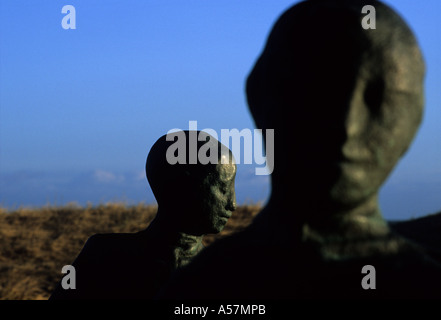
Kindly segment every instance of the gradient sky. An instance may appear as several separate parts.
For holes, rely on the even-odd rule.
[[[3,0],[0,4],[0,204],[6,207],[43,205],[47,203],[62,204],[73,201],[97,203],[114,200],[155,202],[144,175],[145,160],[149,150],[157,138],[174,128],[188,129],[189,121],[198,120],[198,129],[211,128],[219,132],[224,128],[253,129],[254,125],[247,108],[244,89],[245,79],[262,49],[272,25],[281,13],[297,1],[275,0],[226,0],[218,1],[196,0],[119,0],[31,0]],[[441,211],[441,87],[441,0],[390,0],[386,2],[403,16],[413,30],[422,48],[427,65],[426,88],[426,106],[423,124],[409,151],[395,169],[380,192],[380,204],[386,219],[405,219]],[[238,202],[265,200],[269,192],[268,177],[253,176],[254,166],[240,166],[236,181]],[[63,30],[61,7],[69,4],[76,8],[76,30]]]

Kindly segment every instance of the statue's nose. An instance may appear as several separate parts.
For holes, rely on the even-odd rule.
[[[228,202],[226,209],[231,211],[235,211],[237,207],[236,198],[234,192],[233,194],[229,201]]]
[[[344,121],[343,125],[347,139],[358,138],[366,134],[371,117],[377,116],[380,111],[384,98],[384,83],[383,79],[374,79],[368,81],[358,80],[353,90],[348,96],[346,106],[342,120]]]

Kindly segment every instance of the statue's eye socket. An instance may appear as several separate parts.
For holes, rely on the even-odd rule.
[[[382,78],[378,78],[374,80],[369,82],[365,90],[364,95],[364,99],[366,103],[370,110],[374,112],[378,112],[382,104],[384,96],[384,92],[385,86],[384,81]]]

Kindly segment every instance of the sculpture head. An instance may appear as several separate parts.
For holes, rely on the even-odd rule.
[[[174,223],[179,229],[179,231],[194,235],[198,235],[221,232],[236,207],[235,189],[234,185],[236,172],[236,163],[231,151],[212,136],[202,131],[181,131],[178,135],[170,134],[167,140],[167,134],[158,139],[149,152],[146,164],[146,170],[147,178],[158,203],[161,214],[167,213],[170,224]],[[201,161],[200,155],[205,155],[211,153],[212,162]],[[178,152],[181,152],[181,163],[172,163]],[[176,144],[180,144],[180,148],[176,148]],[[195,163],[190,159],[194,156]]]
[[[408,148],[422,119],[423,103],[423,82],[425,70],[423,58],[416,40],[408,26],[392,9],[377,1],[345,0],[310,0],[301,2],[287,10],[274,25],[263,51],[247,80],[247,94],[249,107],[257,127],[263,129],[275,128],[275,167],[272,176],[272,190],[300,188],[308,201],[308,195],[320,200],[323,207],[353,208],[375,195],[398,161]],[[376,10],[376,29],[363,29],[361,22],[364,16],[361,9],[365,5],[372,5]]]

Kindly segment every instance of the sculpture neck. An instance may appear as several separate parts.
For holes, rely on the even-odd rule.
[[[383,218],[379,209],[378,202],[378,195],[376,194],[354,207],[350,208],[337,208],[337,206],[324,205],[319,199],[310,199],[306,196],[301,194],[287,194],[280,192],[280,194],[277,189],[272,192],[270,199],[265,207],[255,220],[255,227],[267,234],[279,243],[293,243],[311,240],[317,242],[327,242],[340,239],[351,240],[381,237],[387,236],[390,232],[387,222]]]
[[[168,219],[164,219],[168,215],[160,214],[159,209],[157,215],[145,231],[149,238],[153,238],[155,242],[167,251],[166,256],[170,256],[171,262],[175,269],[184,265],[189,262],[191,258],[192,258],[204,248],[202,241],[202,236],[197,236],[185,233],[180,230],[179,225],[173,223],[170,218]]]
[[[179,234],[179,242],[170,247],[172,251],[172,255],[175,269],[183,266],[189,263],[191,259],[199,253],[204,247],[202,243],[202,236],[194,236],[186,234]]]
[[[314,239],[318,241],[327,242],[340,239],[349,240],[354,240],[369,239],[387,236],[390,232],[389,226],[382,216],[378,204],[378,195],[376,194],[354,207],[332,211],[317,211],[317,215],[310,219],[305,219],[303,226],[302,235],[304,239]]]

